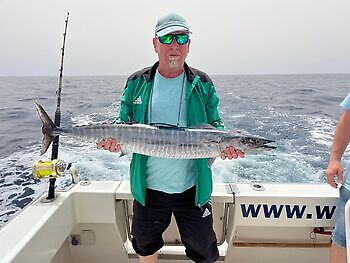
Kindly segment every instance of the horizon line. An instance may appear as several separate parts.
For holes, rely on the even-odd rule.
[[[350,72],[341,72],[337,73],[206,73],[210,76],[233,76],[252,75],[349,75],[350,73]],[[114,76],[119,77],[126,77],[130,75],[132,74],[99,74],[93,75],[88,74],[84,75],[78,74],[64,74],[63,77],[110,77]],[[59,77],[59,75],[0,75],[0,77]]]

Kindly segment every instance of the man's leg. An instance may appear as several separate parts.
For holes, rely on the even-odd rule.
[[[331,248],[329,262],[332,263],[346,263],[347,261],[347,252],[346,248],[336,245],[333,241]]]
[[[142,206],[138,201],[134,200],[132,228],[132,236],[133,234],[132,244],[135,251],[140,257],[140,262],[157,262],[158,255],[157,251],[164,245],[162,235],[170,223],[171,219],[171,209],[167,208],[168,201],[164,199],[163,195],[158,191],[146,189],[146,205]]]
[[[342,186],[339,190],[339,198],[336,210],[335,227],[332,237],[333,242],[331,248],[329,262],[332,263],[345,263],[347,260],[346,240],[345,227],[345,207],[346,203],[349,199],[350,193],[346,188]]]
[[[139,256],[140,259],[140,263],[157,263],[158,261],[158,253],[155,253],[155,254],[148,256]]]
[[[217,245],[217,241],[213,227],[213,223],[211,202],[209,202],[201,208],[195,206],[195,187],[186,191],[182,194],[182,198],[177,201],[177,204],[173,211],[179,230],[182,241],[186,248],[186,255],[195,262],[211,263],[216,261],[219,256]]]

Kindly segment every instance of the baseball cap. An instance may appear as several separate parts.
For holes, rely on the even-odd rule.
[[[156,36],[163,36],[176,31],[184,31],[190,33],[189,27],[187,22],[184,18],[179,15],[174,13],[171,13],[167,15],[162,17],[158,20],[155,28],[155,32]]]

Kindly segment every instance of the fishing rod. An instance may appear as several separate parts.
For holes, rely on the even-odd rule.
[[[60,125],[61,115],[60,105],[61,107],[61,97],[62,83],[63,69],[63,65],[65,49],[65,45],[67,29],[69,16],[69,12],[67,12],[67,16],[65,22],[65,27],[63,35],[63,42],[61,50],[61,57],[60,72],[59,79],[58,88],[56,92],[57,99],[56,104],[56,108],[54,122],[57,127],[61,126]],[[49,181],[49,189],[47,198],[48,200],[56,198],[55,197],[55,186],[56,178],[52,176],[50,176]],[[56,136],[53,141],[51,157],[51,160],[56,160],[58,157],[59,140],[59,136]]]
[[[68,164],[61,160],[58,160],[59,136],[55,136],[53,139],[52,151],[51,156],[51,161],[45,161],[39,160],[34,162],[32,169],[34,178],[38,179],[49,178],[49,185],[48,196],[41,201],[45,202],[49,202],[53,201],[56,197],[55,192],[55,184],[56,180],[60,175],[68,170],[72,171],[71,172],[73,183],[75,183],[79,180],[75,169],[70,162]],[[65,45],[67,29],[69,16],[69,12],[67,12],[67,16],[65,22],[65,27],[63,35],[63,44],[61,50],[61,59],[59,79],[58,86],[56,93],[57,100],[56,103],[56,108],[54,122],[55,126],[59,127],[61,119],[61,109],[60,111],[61,101],[62,80],[63,74],[63,65],[65,49]]]

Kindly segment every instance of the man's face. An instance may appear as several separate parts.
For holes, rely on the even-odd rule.
[[[170,69],[175,69],[182,68],[185,60],[189,51],[190,40],[189,38],[187,43],[182,45],[178,44],[175,38],[174,37],[171,44],[162,44],[157,36],[153,38],[153,43],[155,51],[158,54],[160,65],[164,66]],[[188,34],[185,32],[174,32],[170,34],[172,35],[183,34]]]

